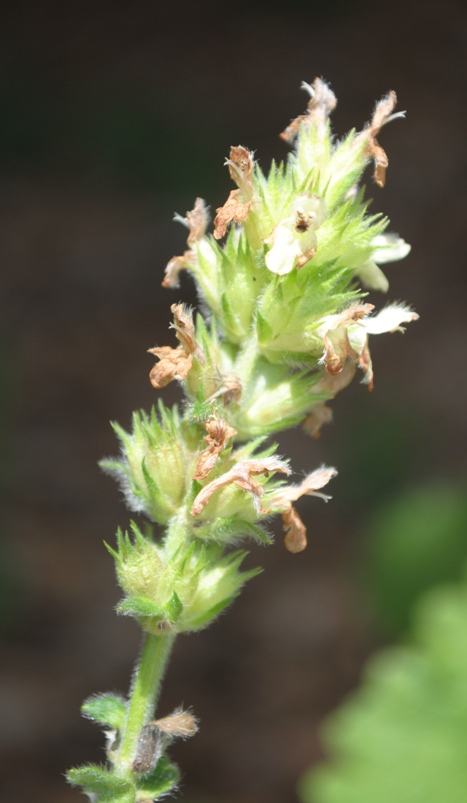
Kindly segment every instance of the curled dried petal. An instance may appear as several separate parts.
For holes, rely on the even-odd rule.
[[[239,189],[231,191],[227,200],[223,206],[216,209],[216,217],[214,221],[214,239],[221,239],[226,233],[228,225],[231,221],[242,223],[247,220],[254,197],[254,189],[252,181],[253,171],[253,160],[251,152],[241,146],[231,147],[229,158],[226,162],[229,168],[229,172],[232,179],[237,185]]]
[[[375,138],[371,138],[368,144],[368,152],[373,158],[375,165],[374,175],[375,183],[381,188],[385,187],[386,175],[386,171],[389,163],[387,155],[385,151]]]
[[[326,370],[333,375],[342,371],[348,357],[356,363],[358,355],[350,341],[348,327],[359,322],[375,308],[373,304],[361,304],[355,303],[340,313],[327,316],[317,331],[324,341],[324,353],[322,359],[326,366]]]
[[[187,212],[185,219],[179,215],[175,215],[175,219],[189,228],[189,233],[187,241],[190,250],[186,250],[182,256],[174,256],[169,262],[166,267],[162,286],[168,288],[174,288],[179,287],[179,274],[181,270],[189,268],[196,262],[196,252],[192,250],[196,243],[204,237],[209,221],[208,207],[205,206],[204,200],[200,198],[196,198],[194,209]]]
[[[274,457],[240,461],[227,472],[209,483],[200,491],[195,499],[190,512],[193,517],[200,514],[215,492],[233,483],[237,485],[243,490],[252,494],[254,501],[259,513],[267,513],[260,504],[260,498],[264,492],[262,484],[254,481],[253,477],[258,475],[279,472],[289,475],[290,470],[286,463]]]
[[[319,78],[315,78],[312,86],[303,81],[302,86],[311,96],[308,104],[306,113],[297,117],[290,124],[280,135],[281,138],[289,143],[293,143],[303,122],[309,130],[313,122],[314,122],[320,134],[324,134],[327,121],[331,113],[336,106],[337,100],[333,92],[327,84]]]
[[[231,147],[229,158],[226,163],[229,168],[229,172],[230,176],[240,189],[243,197],[243,201],[247,201],[252,199],[254,192],[252,181],[253,171],[253,158],[252,153],[242,146]]]
[[[176,330],[176,336],[184,348],[187,353],[195,354],[199,348],[195,338],[195,332],[194,325],[191,313],[185,305],[181,304],[172,304],[171,311],[174,317],[174,321],[170,326]]]
[[[366,139],[366,153],[375,161],[375,169],[374,176],[376,184],[380,187],[384,187],[386,172],[388,165],[388,159],[385,151],[378,143],[376,138],[384,124],[392,118],[400,115],[392,115],[397,102],[397,97],[395,91],[390,91],[387,96],[377,103],[372,119],[368,126],[362,131],[356,139],[357,144]]]
[[[333,398],[350,384],[355,375],[356,367],[353,362],[347,362],[340,374],[332,375],[327,372],[323,373],[318,383],[313,388],[314,392],[319,393],[326,393],[329,398]]]
[[[218,456],[226,444],[226,442],[237,434],[236,430],[228,425],[225,420],[214,414],[213,418],[206,422],[205,427],[208,434],[204,439],[208,446],[203,450],[199,456],[193,478],[198,481],[205,480],[216,464]]]
[[[170,325],[176,329],[176,336],[181,345],[176,348],[165,346],[149,349],[148,353],[154,354],[161,361],[154,366],[149,375],[151,383],[155,388],[163,388],[174,379],[181,381],[185,379],[192,367],[194,355],[199,362],[204,363],[205,358],[195,339],[194,325],[191,314],[187,308],[180,304],[170,307],[174,317],[174,323]]]
[[[149,375],[150,381],[154,388],[160,389],[166,386],[174,379],[181,381],[186,378],[192,366],[192,355],[187,355],[185,350],[181,345],[175,349],[165,346],[148,349],[148,353],[153,354],[159,358],[160,362],[153,367]]]
[[[187,243],[191,248],[200,240],[204,237],[209,221],[209,213],[203,199],[198,197],[195,202],[193,210],[187,212],[186,218],[184,220],[189,229],[189,234],[187,239]]]
[[[307,416],[303,422],[302,427],[309,435],[316,439],[320,436],[322,426],[330,422],[333,416],[332,409],[324,403],[317,405]]]
[[[305,549],[307,544],[306,535],[306,529],[298,514],[291,504],[304,495],[310,495],[319,496],[327,501],[330,497],[318,492],[338,473],[333,467],[322,466],[310,474],[298,485],[290,485],[281,489],[268,501],[271,509],[282,510],[283,527],[286,532],[285,545],[288,551],[296,553]]]
[[[364,376],[362,382],[368,385],[368,390],[372,391],[374,387],[374,374],[372,364],[371,356],[367,339],[363,346],[361,353],[359,357],[359,366],[362,370],[364,372]]]
[[[240,190],[236,189],[231,191],[227,200],[223,206],[216,209],[216,217],[214,221],[214,230],[213,234],[215,239],[221,239],[226,233],[228,224],[232,221],[239,223],[244,222],[247,218],[250,211],[252,200],[250,200],[245,203],[239,200]]]
[[[165,274],[161,286],[165,288],[177,288],[180,286],[179,281],[179,273],[185,269],[189,269],[193,264],[194,253],[190,250],[186,250],[182,256],[174,256],[168,263],[165,269]]]
[[[305,477],[303,481],[297,485],[290,485],[280,489],[269,501],[270,508],[279,510],[282,508],[289,509],[292,503],[296,501],[304,495],[317,495],[327,500],[327,495],[316,493],[322,488],[328,484],[331,479],[337,475],[336,469],[332,467],[321,466],[321,467]]]
[[[395,92],[391,90],[389,93],[376,104],[372,119],[366,131],[372,138],[378,135],[382,127],[388,122],[392,115],[397,102],[397,97]]]
[[[284,539],[284,543],[287,550],[294,554],[301,552],[307,547],[307,541],[306,528],[294,507],[293,506],[282,514],[283,528],[286,534]]]
[[[324,335],[323,340],[325,348],[323,360],[326,365],[326,370],[332,375],[336,374],[342,371],[348,358],[356,361],[358,356],[350,343],[348,332],[346,326],[341,326],[333,330],[330,330]]]
[[[376,315],[372,316],[367,315],[374,308],[371,304],[353,305],[342,313],[325,317],[317,332],[323,338],[324,350],[322,360],[326,365],[326,370],[332,375],[344,369],[347,357],[358,364],[364,373],[363,383],[368,384],[370,391],[373,387],[373,373],[368,341],[368,334],[380,334],[385,332],[404,331],[402,324],[417,320],[419,316],[404,304],[396,303],[387,306]]]

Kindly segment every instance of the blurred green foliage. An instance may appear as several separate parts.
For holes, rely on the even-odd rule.
[[[311,771],[301,782],[302,803],[464,803],[467,799],[467,578],[457,587],[436,589],[425,596],[416,610],[413,646],[390,649],[377,655],[369,664],[360,690],[331,717],[324,730],[325,744],[332,758],[331,763]]]
[[[396,636],[406,631],[409,625],[411,610],[416,599],[425,591],[436,584],[460,578],[467,556],[467,488],[463,485],[458,487],[438,482],[411,490],[401,497],[380,506],[373,516],[366,539],[363,566],[364,585],[368,593],[368,602],[379,628],[384,630],[387,635]]]

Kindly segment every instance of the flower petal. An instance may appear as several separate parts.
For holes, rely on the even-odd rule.
[[[282,514],[283,528],[286,534],[284,539],[284,543],[287,550],[294,554],[298,553],[304,550],[307,545],[306,528],[296,510],[293,506]]]
[[[260,498],[265,492],[262,484],[254,481],[253,476],[278,472],[290,474],[290,469],[285,462],[273,457],[263,459],[239,461],[230,470],[206,485],[198,494],[195,499],[190,512],[193,517],[200,514],[215,492],[233,483],[237,485],[243,490],[252,494],[259,513],[268,513],[261,507]]]
[[[356,272],[356,274],[365,286],[370,289],[380,291],[386,293],[389,288],[389,282],[386,276],[373,259],[370,259],[360,268]]]
[[[292,503],[296,501],[304,495],[318,495],[326,499],[330,498],[325,495],[317,493],[321,488],[328,484],[331,479],[337,475],[336,469],[332,467],[321,466],[321,467],[308,475],[304,479],[299,485],[290,485],[282,488],[269,499],[268,503],[271,510],[279,510],[282,508],[288,509]]]
[[[149,375],[150,381],[153,386],[158,389],[165,387],[174,379],[181,381],[186,378],[192,366],[192,356],[187,354],[181,345],[174,349],[168,346],[163,346],[147,350],[149,353],[153,354],[159,358],[160,362],[153,367]]]
[[[218,456],[225,446],[227,441],[236,435],[237,431],[216,414],[210,420],[205,423],[205,427],[208,434],[204,439],[208,446],[200,453],[197,463],[193,479],[198,481],[205,480],[216,464]]]
[[[385,307],[376,316],[371,316],[362,321],[362,325],[369,334],[378,334],[397,331],[404,332],[405,330],[402,324],[417,320],[420,316],[409,308],[409,306],[401,303],[394,303]]]
[[[327,121],[331,113],[336,106],[337,100],[329,85],[317,77],[311,86],[303,81],[302,86],[311,96],[308,104],[306,113],[295,118],[289,125],[280,135],[282,139],[291,144],[295,139],[303,123],[309,130],[314,122],[320,134],[324,134]]]
[[[322,427],[323,425],[331,422],[333,416],[332,409],[324,403],[317,405],[307,416],[303,422],[302,427],[309,435],[316,439],[320,436]]]
[[[254,190],[252,181],[253,171],[253,154],[241,145],[236,147],[231,147],[229,158],[226,163],[229,168],[229,172],[230,176],[240,189],[244,202],[251,200],[253,198]]]
[[[189,234],[187,240],[189,248],[182,256],[176,256],[171,259],[167,265],[165,271],[165,276],[161,286],[168,288],[174,288],[179,287],[179,273],[182,269],[186,269],[193,265],[196,260],[196,253],[192,250],[194,245],[204,237],[209,220],[208,208],[205,204],[203,199],[196,198],[194,209],[187,212],[185,219],[176,213],[175,218],[173,218],[189,228]]]
[[[232,221],[239,223],[244,222],[248,216],[252,202],[252,199],[244,203],[239,200],[240,189],[231,191],[227,200],[223,206],[216,209],[216,217],[214,221],[215,228],[213,234],[215,239],[221,239],[226,233],[228,224]]]
[[[395,233],[384,233],[378,235],[372,240],[371,244],[375,249],[373,253],[373,258],[376,263],[380,264],[384,264],[400,260],[406,257],[411,251],[411,246]]]

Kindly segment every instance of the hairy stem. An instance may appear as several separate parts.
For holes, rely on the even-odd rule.
[[[124,776],[131,772],[131,768],[136,755],[138,741],[142,728],[154,717],[154,713],[160,688],[175,637],[174,633],[155,635],[147,633],[141,656],[132,685],[126,722],[122,735],[121,742],[115,761],[115,768],[117,773]]]

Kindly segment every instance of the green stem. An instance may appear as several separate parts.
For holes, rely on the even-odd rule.
[[[161,683],[163,678],[175,637],[173,633],[168,634],[154,635],[147,633],[141,656],[132,685],[126,721],[117,755],[114,762],[116,773],[122,776],[128,775],[131,771],[132,765],[135,758],[140,734],[143,727],[153,718]]]

